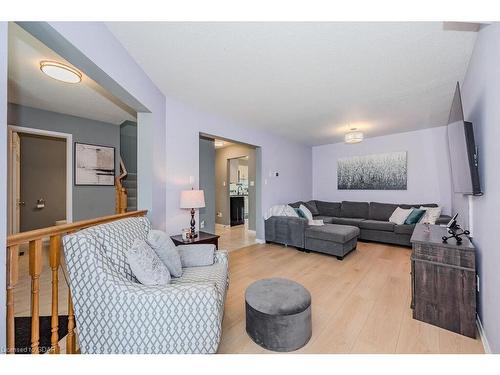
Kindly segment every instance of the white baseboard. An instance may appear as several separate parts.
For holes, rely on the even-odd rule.
[[[481,340],[486,354],[492,354],[491,349],[489,344],[485,333],[484,328],[480,319],[478,315],[476,317],[476,322]]]
[[[265,240],[260,239],[256,239],[255,242],[259,244],[265,244]]]

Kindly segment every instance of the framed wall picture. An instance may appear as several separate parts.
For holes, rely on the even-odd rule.
[[[337,176],[338,190],[407,190],[407,152],[393,152],[389,153],[359,156],[338,159],[337,164]]]
[[[82,186],[114,186],[115,182],[115,147],[86,144],[75,142],[75,185]]]

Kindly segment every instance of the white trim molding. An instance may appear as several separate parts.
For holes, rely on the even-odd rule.
[[[486,335],[484,328],[480,319],[479,315],[476,315],[476,322],[479,334],[486,354],[492,354],[492,352],[488,341]]]
[[[58,138],[62,138],[66,140],[66,221],[69,223],[73,222],[73,147],[72,134],[25,127],[10,125],[8,125],[8,132],[15,132],[46,136]]]

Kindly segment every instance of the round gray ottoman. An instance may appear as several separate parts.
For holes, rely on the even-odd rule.
[[[311,313],[311,296],[308,290],[301,285],[291,280],[279,278],[271,278],[257,281],[248,287],[245,294],[246,314],[246,331],[255,343],[267,349],[282,352],[297,350],[308,342],[312,334]]]

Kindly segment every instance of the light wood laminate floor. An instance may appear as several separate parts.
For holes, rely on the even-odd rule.
[[[302,283],[312,294],[313,335],[308,344],[294,353],[484,353],[479,337],[474,340],[422,322],[412,319],[410,305],[410,250],[406,248],[372,243],[358,243],[358,249],[339,261],[334,257],[317,253],[302,253],[291,247],[257,244],[234,250],[242,241],[230,246],[230,285],[226,302],[222,338],[218,353],[271,353],[254,343],[247,335],[245,329],[244,294],[247,287],[254,281],[269,277],[284,277]],[[29,316],[30,284],[26,255],[20,258],[20,279],[15,291],[15,316]],[[46,247],[44,247],[44,265],[41,277],[40,315],[50,315],[50,270],[47,265]],[[62,272],[60,272],[60,314],[67,314],[67,288]]]
[[[248,230],[248,223],[232,227],[219,224],[216,224],[215,228],[216,234],[220,236],[219,241],[219,249],[223,249],[229,251],[233,251],[256,243],[256,232]]]
[[[230,284],[225,309],[222,340],[218,353],[271,353],[254,343],[246,334],[245,327],[244,294],[247,287],[256,280],[271,277],[285,277],[303,284],[311,293],[313,334],[308,344],[294,353],[484,353],[479,337],[474,340],[413,319],[410,307],[410,250],[402,247],[370,243],[359,243],[357,249],[340,261],[334,257],[317,253],[302,253],[293,248],[276,245],[254,245],[230,252]]]

